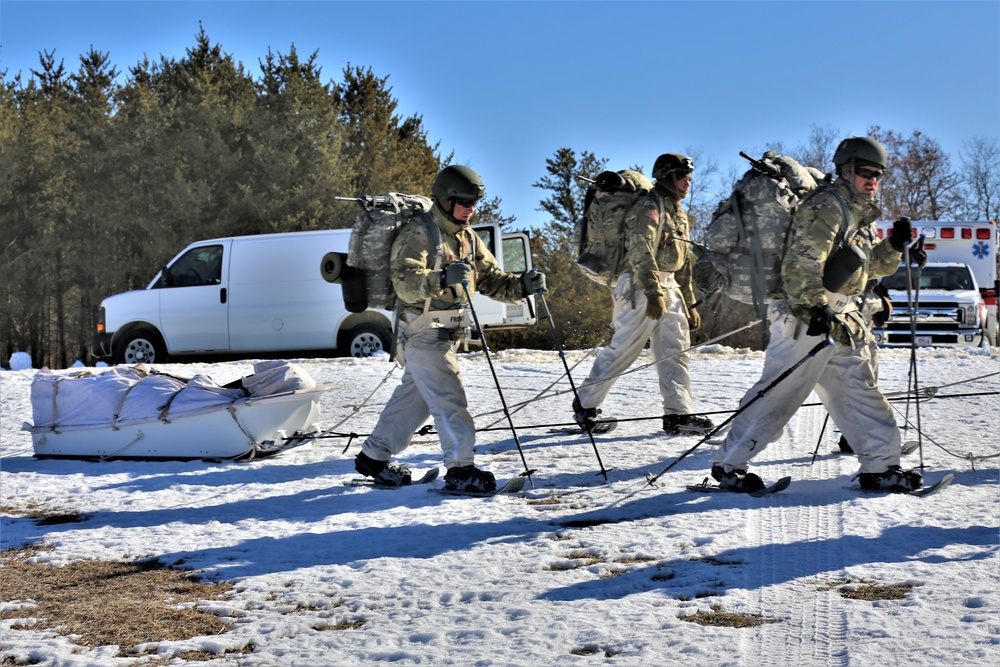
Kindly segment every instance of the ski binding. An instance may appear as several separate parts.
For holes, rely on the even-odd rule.
[[[347,486],[367,486],[380,489],[399,489],[414,485],[427,484],[437,479],[439,472],[439,468],[435,467],[430,469],[420,478],[411,481],[411,484],[407,485],[398,486],[378,484],[371,479],[366,477],[353,479],[346,483]]]
[[[782,491],[790,486],[791,476],[786,476],[761,490],[754,492],[749,492],[744,494],[756,497],[762,497]],[[687,486],[686,489],[690,491],[703,492],[709,492],[744,493],[744,492],[725,489],[717,485],[708,483],[708,477],[700,484]]]
[[[527,480],[526,476],[523,474],[512,478],[503,485],[491,491],[468,491],[457,489],[449,489],[445,488],[437,489],[428,489],[446,495],[480,497],[485,498],[503,494],[513,494],[522,490]]]
[[[618,421],[612,418],[612,419],[601,420],[594,424],[590,431],[592,435],[605,435],[617,429]],[[567,434],[576,435],[585,434],[586,430],[582,427],[578,426],[570,426],[566,427],[549,429],[549,433]]]

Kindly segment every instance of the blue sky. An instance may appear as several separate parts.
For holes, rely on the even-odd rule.
[[[725,171],[730,165],[744,166],[737,152],[760,152],[778,140],[788,149],[806,142],[812,125],[836,129],[840,135],[861,134],[872,123],[907,134],[917,129],[939,142],[957,165],[963,143],[977,137],[1000,140],[1000,1],[827,1],[495,2],[211,2],[61,2],[0,0],[0,67],[8,77],[37,66],[40,51],[53,50],[72,72],[91,46],[110,55],[111,62],[124,73],[144,57],[183,57],[202,24],[210,39],[256,74],[268,49],[286,54],[293,43],[302,57],[317,51],[325,80],[340,81],[345,65],[370,67],[377,76],[387,76],[404,115],[422,114],[431,141],[481,173],[489,194],[502,197],[504,214],[517,216],[517,226],[538,226],[546,221],[537,204],[546,193],[531,185],[545,174],[545,161],[563,146],[609,158],[609,167],[650,166],[660,152],[695,150]]]

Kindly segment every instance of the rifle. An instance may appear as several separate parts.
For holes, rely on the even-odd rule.
[[[780,179],[780,170],[775,166],[754,158],[740,150],[739,155],[749,161],[753,169],[764,175],[776,180]]]
[[[356,197],[332,197],[336,201],[348,201],[357,203],[366,210],[369,210],[380,207],[392,207],[391,200],[387,197],[380,195],[364,195]]]

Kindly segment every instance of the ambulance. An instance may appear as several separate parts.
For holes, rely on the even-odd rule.
[[[1000,232],[996,221],[912,221],[914,240],[923,237],[928,264],[918,271],[915,265],[908,274],[902,263],[897,273],[880,281],[888,288],[893,307],[893,314],[883,327],[874,330],[877,343],[886,346],[996,346],[998,334],[997,297],[1000,288],[998,281],[998,246],[1000,242]],[[877,225],[879,238],[886,236],[892,230],[893,221],[878,221]]]

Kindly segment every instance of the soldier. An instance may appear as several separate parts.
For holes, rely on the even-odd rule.
[[[760,477],[747,471],[748,463],[773,440],[813,389],[860,459],[860,482],[863,489],[908,492],[922,485],[920,472],[900,468],[900,435],[890,405],[877,386],[870,357],[871,327],[859,311],[858,300],[869,280],[895,272],[902,252],[912,239],[912,228],[907,217],[895,222],[890,236],[878,241],[874,223],[882,212],[874,201],[887,164],[886,149],[876,140],[864,137],[850,137],[842,141],[833,155],[838,178],[832,186],[817,189],[798,207],[793,220],[790,242],[782,267],[785,294],[769,305],[770,337],[761,378],[742,399],[744,405],[828,336],[835,343],[819,352],[736,417],[725,440],[714,457],[711,473],[724,489],[752,492],[765,487]],[[824,288],[824,271],[847,267],[836,293]],[[843,220],[847,234],[838,234]],[[835,249],[844,248],[845,252],[832,256]],[[853,255],[854,263],[842,260]]]
[[[405,370],[400,384],[394,391],[355,461],[356,470],[381,485],[398,486],[412,483],[409,468],[389,459],[407,448],[415,431],[432,415],[441,443],[446,470],[445,487],[473,491],[487,491],[496,489],[494,474],[474,467],[475,432],[456,355],[457,345],[469,323],[467,295],[478,291],[500,301],[516,303],[528,295],[546,291],[545,275],[534,270],[519,274],[501,272],[494,256],[469,225],[478,201],[486,192],[478,173],[463,166],[447,166],[439,172],[432,188],[434,205],[428,214],[441,233],[440,251],[431,255],[425,222],[414,218],[401,229],[393,244],[391,258],[391,278],[401,305],[398,312],[397,356]]]
[[[694,307],[688,220],[679,203],[689,194],[692,181],[693,163],[689,157],[673,152],[658,157],[653,166],[654,190],[636,200],[626,215],[626,232],[624,266],[628,267],[618,278],[614,289],[613,336],[611,343],[598,354],[587,380],[580,388],[573,405],[576,422],[593,433],[607,432],[614,422],[600,422],[601,405],[618,377],[632,365],[649,340],[658,375],[663,409],[663,430],[670,435],[708,432],[714,425],[705,417],[691,414],[692,398],[686,350],[690,345],[690,332],[700,327],[700,315]]]

